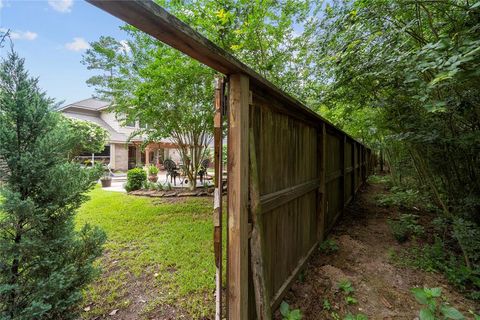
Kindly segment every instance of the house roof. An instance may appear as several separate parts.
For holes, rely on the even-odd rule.
[[[119,132],[100,117],[101,111],[109,107],[110,102],[105,101],[93,98],[90,98],[70,104],[58,109],[63,115],[67,117],[91,122],[96,124],[107,130],[110,136],[109,141],[115,143],[129,141],[129,135],[130,134]],[[131,142],[140,142],[144,141],[144,137],[137,136],[130,139]],[[161,139],[156,142],[164,143],[171,143],[170,139]],[[82,112],[78,109],[87,110],[91,112]]]
[[[109,140],[113,142],[124,142],[128,140],[128,136],[125,134],[118,132],[115,130],[107,123],[99,117],[97,116],[83,114],[77,113],[71,113],[66,111],[62,113],[67,117],[86,121],[89,121],[96,124],[100,126],[109,132],[110,137]],[[131,139],[135,141],[140,139]]]
[[[89,99],[82,100],[59,108],[59,112],[65,110],[69,108],[77,108],[95,111],[100,111],[109,107],[111,103],[111,102],[98,99],[94,98],[87,98]]]

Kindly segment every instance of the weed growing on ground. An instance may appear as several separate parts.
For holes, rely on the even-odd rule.
[[[289,305],[287,302],[283,301],[280,306],[280,311],[283,320],[300,320],[302,319],[302,315],[300,310],[299,309],[295,309],[291,310]]]
[[[324,299],[323,302],[323,309],[327,311],[330,311],[332,307],[331,304],[328,299]]]
[[[303,271],[299,273],[298,276],[298,280],[299,282],[304,283],[306,278],[305,273],[305,271]]]
[[[469,267],[466,265],[462,255],[455,253],[454,249],[455,241],[451,239],[449,241],[441,239],[439,236],[435,236],[435,241],[431,244],[425,244],[422,246],[416,245],[408,249],[397,252],[392,252],[389,256],[392,262],[405,267],[414,267],[429,272],[439,272],[444,274],[445,278],[463,292],[469,298],[475,300],[480,300],[480,267],[477,260],[471,260],[471,266]],[[475,239],[471,239],[468,241],[475,241]]]
[[[331,316],[333,320],[340,320],[340,317],[337,312],[333,311],[332,313],[331,311]]]
[[[426,288],[415,288],[411,289],[411,291],[417,301],[424,306],[419,312],[419,316],[420,320],[424,320],[457,319],[464,319],[465,317],[458,310],[453,307],[442,301],[441,292],[441,288]]]
[[[418,220],[419,216],[412,214],[401,214],[398,220],[389,219],[388,223],[396,240],[400,243],[402,243],[412,238],[412,237],[416,237],[421,236],[424,232],[424,228],[418,224]]]
[[[355,291],[350,281],[346,280],[342,280],[339,284],[339,288],[345,295],[345,301],[347,305],[353,305],[358,303],[357,299],[353,297],[353,292]]]
[[[338,243],[333,239],[332,238],[328,238],[319,245],[319,251],[325,254],[330,255],[337,252],[339,249]]]
[[[348,280],[341,280],[339,284],[338,285],[339,289],[347,296],[353,293],[354,291],[354,289],[350,281]]]
[[[355,297],[347,296],[345,299],[345,300],[348,305],[353,305],[358,303],[357,299],[353,298]]]

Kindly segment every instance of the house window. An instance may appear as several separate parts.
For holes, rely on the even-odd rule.
[[[140,121],[139,122],[139,127],[143,129],[147,128],[147,125],[143,123]]]

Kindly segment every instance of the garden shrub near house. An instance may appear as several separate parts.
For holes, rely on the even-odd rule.
[[[127,182],[125,186],[126,191],[129,192],[141,189],[146,181],[147,179],[147,175],[145,171],[141,168],[135,168],[130,170],[129,170],[127,174]]]
[[[96,273],[93,262],[102,252],[105,235],[102,231],[87,225],[76,232],[73,219],[76,211],[87,198],[85,193],[94,186],[101,173],[97,168],[87,169],[70,161],[69,156],[77,145],[78,132],[73,132],[54,110],[54,102],[39,90],[36,79],[32,79],[24,69],[24,61],[12,52],[0,64],[0,157],[6,162],[6,169],[0,172],[0,178],[5,181],[0,190],[0,320],[25,319],[78,319],[78,304],[82,298],[82,289],[92,280]]]

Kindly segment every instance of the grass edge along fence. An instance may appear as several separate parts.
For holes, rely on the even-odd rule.
[[[229,87],[225,91],[227,97],[228,137],[228,185],[226,310],[228,319],[268,319],[314,250],[317,244],[322,241],[344,209],[345,205],[351,201],[372,168],[372,152],[367,148],[295,99],[280,90],[253,70],[151,1],[119,1],[87,0],[87,1],[227,76]],[[218,311],[215,319],[223,319]]]

